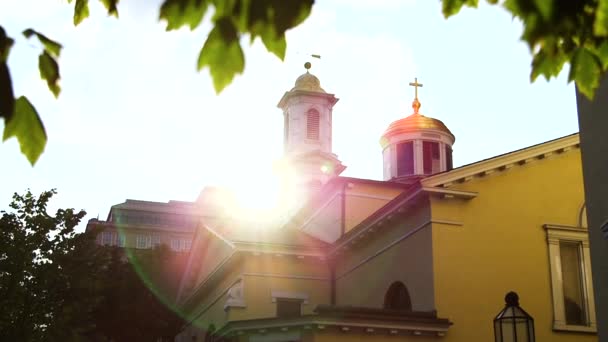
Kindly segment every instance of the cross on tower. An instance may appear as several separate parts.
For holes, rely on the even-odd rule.
[[[424,85],[420,83],[419,84],[416,77],[415,80],[416,81],[408,83],[410,86],[414,86],[415,88],[415,98],[416,100],[418,98],[417,93],[418,95],[418,87],[422,87]]]

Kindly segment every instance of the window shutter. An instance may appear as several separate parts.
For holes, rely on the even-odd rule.
[[[308,111],[307,116],[307,138],[313,140],[319,140],[320,115],[319,113],[316,109],[312,109]]]

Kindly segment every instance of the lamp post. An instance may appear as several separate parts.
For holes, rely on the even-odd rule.
[[[534,320],[530,315],[519,306],[519,297],[515,292],[511,291],[505,295],[505,307],[497,315],[494,320],[494,328],[495,342],[535,342],[534,325]]]

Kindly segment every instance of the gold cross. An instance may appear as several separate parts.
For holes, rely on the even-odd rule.
[[[415,80],[416,81],[408,83],[410,86],[414,86],[415,88],[415,98],[416,100],[418,98],[417,93],[418,95],[418,87],[422,87],[424,85],[420,83],[419,84],[416,77]]]

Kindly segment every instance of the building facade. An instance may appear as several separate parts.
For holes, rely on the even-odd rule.
[[[193,202],[172,201],[165,203],[135,200],[128,199],[123,203],[112,206],[106,220],[90,219],[87,225],[87,230],[98,229],[97,241],[100,245],[139,249],[151,249],[163,244],[169,247],[174,252],[189,252],[195,229],[198,224],[200,217],[198,206]]]
[[[298,195],[305,194],[305,199],[285,221],[255,229],[242,218],[226,216],[221,219],[201,217],[196,227],[186,269],[181,280],[177,304],[187,323],[175,341],[489,341],[494,338],[493,319],[503,307],[506,292],[517,292],[526,311],[534,318],[537,341],[598,341],[587,228],[578,133],[456,168],[452,164],[452,149],[456,138],[443,122],[421,114],[417,88],[410,115],[390,124],[380,139],[384,176],[382,181],[339,176],[345,168],[331,149],[331,117],[338,98],[322,89],[318,78],[309,73],[308,69],[278,103],[285,120],[285,155],[298,171]]]

